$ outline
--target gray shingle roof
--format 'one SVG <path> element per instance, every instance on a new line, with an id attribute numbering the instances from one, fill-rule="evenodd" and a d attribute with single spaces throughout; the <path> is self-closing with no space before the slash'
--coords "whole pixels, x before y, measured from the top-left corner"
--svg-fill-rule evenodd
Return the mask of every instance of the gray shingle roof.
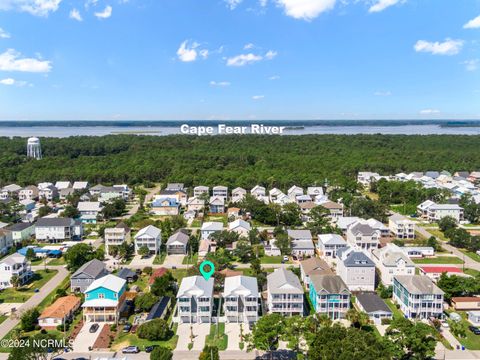
<path id="1" fill-rule="evenodd" d="M 383 299 L 380 298 L 377 294 L 373 293 L 359 293 L 356 295 L 356 299 L 367 313 L 377 312 L 381 311 L 384 312 L 393 313 L 390 309 L 386 304 Z"/>
<path id="2" fill-rule="evenodd" d="M 175 242 L 179 242 L 185 245 L 187 245 L 189 240 L 189 236 L 181 231 L 177 231 L 177 232 L 169 237 L 167 241 L 166 245 L 169 245 Z"/>
<path id="3" fill-rule="evenodd" d="M 312 236 L 310 230 L 298 230 L 288 229 L 287 232 L 288 236 L 294 239 L 312 239 Z"/>
<path id="4" fill-rule="evenodd" d="M 37 227 L 58 227 L 62 226 L 63 227 L 72 226 L 74 223 L 73 219 L 69 218 L 49 218 L 46 217 L 38 219 L 38 220 L 36 224 Z"/>
<path id="5" fill-rule="evenodd" d="M 270 293 L 275 294 L 303 294 L 303 288 L 297 276 L 292 272 L 283 268 L 281 268 L 276 270 L 272 273 L 267 276 L 267 287 Z"/>
<path id="6" fill-rule="evenodd" d="M 330 294 L 338 294 L 347 292 L 350 293 L 347 286 L 340 276 L 336 275 L 324 275 L 314 274 L 310 276 L 310 284 L 312 284 L 317 292 L 324 290 Z"/>
<path id="7" fill-rule="evenodd" d="M 369 225 L 358 222 L 352 225 L 350 231 L 354 234 L 360 233 L 361 234 L 367 236 L 373 235 L 374 234 L 376 230 L 374 229 Z"/>
<path id="8" fill-rule="evenodd" d="M 97 259 L 94 259 L 90 261 L 81 266 L 71 277 L 75 277 L 83 273 L 88 275 L 92 277 L 92 278 L 96 278 L 105 273 L 106 271 L 105 264 L 101 261 Z"/>
<path id="9" fill-rule="evenodd" d="M 347 256 L 343 262 L 346 267 L 373 267 L 375 266 L 372 260 L 364 253 L 360 251 L 351 251 Z"/>
<path id="10" fill-rule="evenodd" d="M 444 294 L 444 292 L 433 283 L 427 276 L 417 275 L 411 275 L 413 276 L 405 275 L 399 275 L 394 277 L 399 283 L 405 287 L 410 294 L 420 294 L 418 295 L 427 294 Z"/>
<path id="11" fill-rule="evenodd" d="M 300 266 L 301 266 L 305 274 L 309 275 L 314 273 L 333 274 L 333 273 L 328 265 L 325 261 L 321 259 L 316 257 L 313 257 L 306 260 L 300 262 Z"/>

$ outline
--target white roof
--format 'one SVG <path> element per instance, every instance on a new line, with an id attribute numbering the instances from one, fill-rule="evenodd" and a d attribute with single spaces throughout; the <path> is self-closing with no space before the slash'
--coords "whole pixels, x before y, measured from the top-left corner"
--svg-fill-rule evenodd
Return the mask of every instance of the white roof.
<path id="1" fill-rule="evenodd" d="M 322 187 L 308 187 L 307 190 L 307 194 L 310 195 L 316 195 L 314 196 L 322 195 L 324 194 L 323 189 Z"/>
<path id="2" fill-rule="evenodd" d="M 84 189 L 88 187 L 88 182 L 80 181 L 76 181 L 75 183 L 74 181 L 72 188 L 75 189 Z"/>
<path id="3" fill-rule="evenodd" d="M 246 194 L 247 191 L 243 188 L 239 187 L 236 187 L 236 188 L 232 190 L 232 194 L 239 192 L 242 193 Z"/>
<path id="4" fill-rule="evenodd" d="M 14 184 L 10 184 L 2 188 L 2 192 L 3 191 L 15 192 L 18 191 L 22 189 L 23 188 L 18 185 Z"/>
<path id="5" fill-rule="evenodd" d="M 270 190 L 269 191 L 270 196 L 277 196 L 281 194 L 283 194 L 283 193 L 280 189 L 276 188 L 274 188 Z"/>
<path id="6" fill-rule="evenodd" d="M 118 293 L 123 287 L 126 283 L 126 280 L 114 275 L 110 274 L 107 275 L 92 282 L 89 287 L 85 290 L 86 293 L 101 287 L 111 290 Z"/>
<path id="7" fill-rule="evenodd" d="M 251 193 L 253 193 L 259 191 L 265 193 L 266 190 L 265 187 L 259 186 L 261 185 L 257 185 L 251 189 Z"/>
<path id="8" fill-rule="evenodd" d="M 238 219 L 228 224 L 228 229 L 231 231 L 237 228 L 237 227 L 241 227 L 249 231 L 250 231 L 251 227 L 251 225 L 247 222 L 241 219 Z"/>
<path id="9" fill-rule="evenodd" d="M 159 237 L 161 233 L 161 230 L 158 228 L 152 225 L 150 225 L 146 227 L 139 230 L 139 231 L 135 236 L 135 238 L 137 238 L 141 236 L 145 236 L 146 235 L 155 238 Z"/>
<path id="10" fill-rule="evenodd" d="M 24 263 L 26 258 L 25 257 L 25 256 L 19 253 L 14 253 L 0 260 L 0 263 L 4 263 L 8 265 L 12 265 Z"/>
<path id="11" fill-rule="evenodd" d="M 192 276 L 183 278 L 177 293 L 177 298 L 184 297 L 212 297 L 213 293 L 214 279 L 212 276 L 208 281 L 201 276 Z"/>
<path id="12" fill-rule="evenodd" d="M 430 200 L 427 200 L 418 205 L 418 209 L 419 208 L 423 210 L 427 210 L 426 209 L 433 205 L 435 205 L 435 202 L 434 202 Z"/>
<path id="13" fill-rule="evenodd" d="M 304 249 L 309 250 L 314 250 L 314 245 L 312 240 L 308 240 L 302 239 L 304 240 L 292 240 L 291 243 L 292 250 Z"/>
<path id="14" fill-rule="evenodd" d="M 357 221 L 361 218 L 358 217 L 339 217 L 336 224 L 338 228 L 343 229 L 347 229 L 348 226 Z"/>
<path id="15" fill-rule="evenodd" d="M 319 242 L 320 242 L 325 245 L 346 245 L 346 241 L 343 238 L 343 237 L 337 234 L 319 234 L 318 237 Z"/>
<path id="16" fill-rule="evenodd" d="M 461 210 L 464 209 L 457 204 L 434 204 L 428 209 L 435 210 Z"/>
<path id="17" fill-rule="evenodd" d="M 59 190 L 69 188 L 71 184 L 70 183 L 69 181 L 58 181 L 55 183 L 55 187 Z"/>
<path id="18" fill-rule="evenodd" d="M 221 222 L 206 222 L 202 224 L 201 230 L 204 231 L 222 231 L 223 229 L 223 223 Z"/>
<path id="19" fill-rule="evenodd" d="M 212 196 L 211 198 L 210 196 L 209 204 L 212 205 L 216 205 L 223 206 L 225 205 L 225 201 L 223 197 L 217 196 Z"/>
<path id="20" fill-rule="evenodd" d="M 244 296 L 259 297 L 257 279 L 254 277 L 239 275 L 240 276 L 225 277 L 223 297 L 231 296 Z"/>
<path id="21" fill-rule="evenodd" d="M 85 211 L 93 211 L 100 212 L 102 209 L 100 202 L 79 202 L 77 208 L 80 212 Z"/>
<path id="22" fill-rule="evenodd" d="M 303 195 L 303 190 L 302 188 L 295 185 L 294 185 L 288 189 L 288 194 L 293 193 L 291 192 L 295 192 L 302 193 Z"/>

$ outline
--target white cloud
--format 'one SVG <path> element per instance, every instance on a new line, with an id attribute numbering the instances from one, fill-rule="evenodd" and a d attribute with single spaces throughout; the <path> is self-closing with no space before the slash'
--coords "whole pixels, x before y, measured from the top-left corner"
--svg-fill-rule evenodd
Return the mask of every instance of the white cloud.
<path id="1" fill-rule="evenodd" d="M 286 15 L 290 16 L 296 19 L 301 19 L 309 21 L 317 17 L 322 13 L 330 10 L 334 8 L 336 0 L 276 0 L 278 5 L 284 8 Z"/>
<path id="2" fill-rule="evenodd" d="M 371 13 L 380 12 L 386 9 L 387 8 L 392 6 L 400 2 L 402 0 L 377 0 L 369 9 L 368 11 Z"/>
<path id="3" fill-rule="evenodd" d="M 247 54 L 241 54 L 227 59 L 227 66 L 242 66 L 254 63 L 262 60 L 263 58 L 262 56 L 253 54 L 254 53 L 249 53 Z"/>
<path id="4" fill-rule="evenodd" d="M 27 12 L 33 15 L 38 16 L 47 16 L 51 12 L 55 12 L 58 8 L 62 0 L 0 0 L 0 10 L 14 10 L 23 12 Z"/>
<path id="5" fill-rule="evenodd" d="M 201 49 L 199 52 L 200 56 L 204 59 L 208 58 L 209 52 L 209 50 L 205 49 Z"/>
<path id="6" fill-rule="evenodd" d="M 480 61 L 478 60 L 480 59 L 470 59 L 472 60 L 467 60 L 462 62 L 463 65 L 465 65 L 465 69 L 468 71 L 476 71 L 478 67 Z"/>
<path id="7" fill-rule="evenodd" d="M 83 20 L 81 15 L 79 11 L 75 8 L 71 10 L 69 14 L 69 18 L 79 21 L 81 21 Z"/>
<path id="8" fill-rule="evenodd" d="M 12 86 L 14 85 L 20 87 L 22 87 L 28 84 L 26 81 L 19 81 L 12 78 L 7 78 L 0 80 L 0 84 L 8 86 Z"/>
<path id="9" fill-rule="evenodd" d="M 20 58 L 21 54 L 13 49 L 7 49 L 4 53 L 0 54 L 0 71 L 11 71 L 30 72 L 41 73 L 48 72 L 52 69 L 50 61 L 45 61 L 34 58 Z"/>
<path id="10" fill-rule="evenodd" d="M 244 46 L 244 50 L 252 49 L 256 46 L 252 43 L 248 43 Z"/>
<path id="11" fill-rule="evenodd" d="M 431 42 L 423 40 L 419 40 L 414 46 L 415 51 L 420 52 L 424 52 L 431 53 L 435 55 L 454 55 L 458 54 L 461 50 L 463 46 L 464 42 L 463 40 L 456 40 L 447 38 L 444 42 Z"/>
<path id="12" fill-rule="evenodd" d="M 267 5 L 267 0 L 259 0 L 259 5 L 262 7 L 266 7 Z"/>
<path id="13" fill-rule="evenodd" d="M 231 83 L 227 81 L 219 81 L 221 82 L 214 81 L 210 81 L 210 86 L 219 87 L 227 87 L 231 85 Z"/>
<path id="14" fill-rule="evenodd" d="M 272 80 L 276 80 L 280 79 L 280 76 L 278 75 L 272 75 L 274 76 L 271 76 L 267 79 L 274 81 Z"/>
<path id="15" fill-rule="evenodd" d="M 105 19 L 109 18 L 112 14 L 112 7 L 109 5 L 107 5 L 103 11 L 99 12 L 95 12 L 94 14 L 97 18 L 101 19 Z"/>
<path id="16" fill-rule="evenodd" d="M 232 10 L 233 10 L 244 0 L 224 0 L 228 7 Z"/>
<path id="17" fill-rule="evenodd" d="M 253 98 L 251 99 L 256 100 L 261 100 L 266 96 L 262 95 L 255 95 L 251 97 Z"/>
<path id="18" fill-rule="evenodd" d="M 265 58 L 269 60 L 270 60 L 277 56 L 277 52 L 275 51 L 270 50 L 265 54 Z"/>
<path id="19" fill-rule="evenodd" d="M 422 115 L 429 115 L 440 114 L 441 112 L 440 110 L 436 109 L 424 109 L 419 112 Z"/>
<path id="20" fill-rule="evenodd" d="M 463 27 L 465 29 L 475 29 L 480 28 L 480 15 L 475 18 L 467 22 Z"/>
<path id="21" fill-rule="evenodd" d="M 1 28 L 0 29 L 0 39 L 6 39 L 11 37 L 9 33 L 8 33 L 4 30 Z"/>
<path id="22" fill-rule="evenodd" d="M 377 91 L 373 93 L 375 94 L 373 95 L 378 96 L 390 96 L 393 94 L 389 91 Z"/>
<path id="23" fill-rule="evenodd" d="M 177 51 L 177 55 L 180 61 L 185 62 L 192 62 L 196 60 L 198 55 L 198 53 L 196 49 L 201 45 L 196 42 L 193 42 L 189 47 L 188 40 L 184 40 L 181 44 L 178 50 Z M 207 55 L 208 57 L 208 52 Z"/>

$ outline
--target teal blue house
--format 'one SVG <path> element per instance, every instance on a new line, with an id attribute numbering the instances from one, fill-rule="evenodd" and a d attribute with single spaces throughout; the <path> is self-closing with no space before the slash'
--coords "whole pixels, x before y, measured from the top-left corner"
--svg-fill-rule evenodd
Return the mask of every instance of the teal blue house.
<path id="1" fill-rule="evenodd" d="M 82 306 L 83 310 L 84 322 L 92 322 L 117 323 L 119 316 L 119 310 L 125 299 L 125 295 L 127 283 L 126 280 L 111 274 L 110 274 L 94 281 L 85 291 L 85 301 Z"/>
<path id="2" fill-rule="evenodd" d="M 350 298 L 351 294 L 341 277 L 337 275 L 332 275 L 310 274 L 309 295 L 310 300 L 316 313 L 327 315 L 332 320 L 345 318 L 346 312 L 350 309 Z"/>

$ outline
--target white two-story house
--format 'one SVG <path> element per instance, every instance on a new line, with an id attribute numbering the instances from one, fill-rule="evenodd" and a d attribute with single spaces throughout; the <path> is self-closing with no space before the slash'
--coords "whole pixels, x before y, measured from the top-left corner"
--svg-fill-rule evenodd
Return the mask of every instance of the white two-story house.
<path id="1" fill-rule="evenodd" d="M 258 287 L 257 279 L 253 277 L 238 275 L 239 276 L 225 277 L 224 290 L 222 295 L 224 299 L 224 310 L 226 321 L 229 323 L 233 322 L 234 323 L 255 323 L 258 319 L 258 314 L 260 298 Z"/>
<path id="2" fill-rule="evenodd" d="M 138 254 L 139 249 L 145 246 L 149 249 L 150 253 L 157 254 L 159 253 L 161 244 L 161 230 L 154 226 L 150 225 L 138 231 L 134 238 L 135 244 L 135 252 Z"/>
<path id="3" fill-rule="evenodd" d="M 14 253 L 0 260 L 0 289 L 12 287 L 12 283 L 11 282 L 12 276 L 18 276 L 19 281 L 20 285 L 24 284 L 31 278 L 33 274 L 31 270 L 30 265 L 26 259 L 26 257 L 18 253 Z"/>
<path id="4" fill-rule="evenodd" d="M 190 276 L 182 279 L 177 295 L 178 321 L 181 323 L 211 323 L 212 319 L 213 301 L 213 294 L 214 278 L 212 277 L 206 280 L 201 276 Z"/>
<path id="5" fill-rule="evenodd" d="M 415 275 L 415 265 L 404 252 L 403 250 L 394 244 L 387 244 L 387 246 L 372 251 L 372 259 L 381 273 L 381 280 L 384 285 L 389 286 L 393 284 L 393 277 L 400 275 Z"/>
<path id="6" fill-rule="evenodd" d="M 304 293 L 303 288 L 297 276 L 292 272 L 283 268 L 279 268 L 267 276 L 267 308 L 270 313 L 279 313 L 284 316 L 303 315 L 303 297 Z"/>
<path id="7" fill-rule="evenodd" d="M 359 249 L 370 251 L 379 247 L 381 235 L 381 231 L 372 227 L 364 220 L 359 220 L 348 226 L 346 233 L 347 242 L 352 246 Z"/>

